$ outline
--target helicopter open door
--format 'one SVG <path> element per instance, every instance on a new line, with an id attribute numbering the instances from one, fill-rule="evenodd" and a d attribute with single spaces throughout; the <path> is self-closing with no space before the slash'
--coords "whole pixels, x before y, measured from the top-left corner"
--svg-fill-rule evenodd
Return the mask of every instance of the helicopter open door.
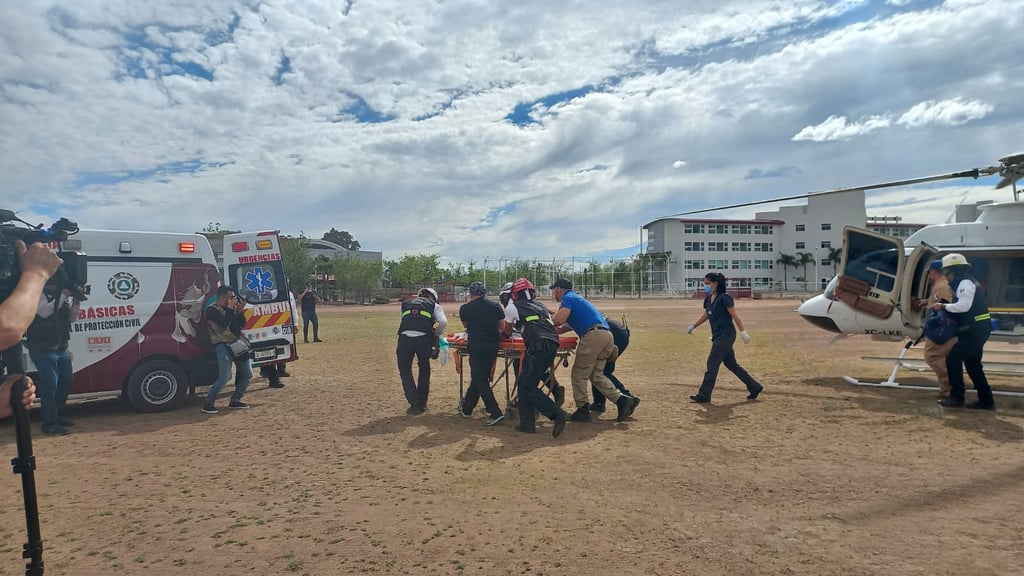
<path id="1" fill-rule="evenodd" d="M 916 246 L 906 260 L 904 271 L 905 280 L 902 284 L 899 303 L 905 329 L 904 334 L 908 336 L 920 333 L 927 311 L 924 307 L 920 310 L 913 310 L 912 303 L 916 299 L 926 301 L 929 294 L 930 286 L 928 274 L 930 263 L 938 257 L 938 250 L 922 241 L 918 246 Z"/>
<path id="2" fill-rule="evenodd" d="M 855 310 L 880 319 L 887 319 L 891 316 L 899 301 L 903 285 L 902 280 L 905 265 L 904 246 L 900 239 L 853 227 L 845 227 L 843 233 L 842 266 L 838 276 L 836 295 L 842 301 Z"/>

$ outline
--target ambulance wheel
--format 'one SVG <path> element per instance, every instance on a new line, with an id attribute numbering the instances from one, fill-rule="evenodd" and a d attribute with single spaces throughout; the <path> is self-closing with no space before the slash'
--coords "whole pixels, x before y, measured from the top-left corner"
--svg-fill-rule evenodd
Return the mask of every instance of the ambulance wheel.
<path id="1" fill-rule="evenodd" d="M 129 377 L 126 388 L 126 394 L 129 401 L 136 410 L 149 413 L 165 411 L 174 408 L 184 400 L 188 393 L 188 381 L 184 370 L 177 364 L 168 360 L 157 359 L 147 361 L 135 368 Z"/>

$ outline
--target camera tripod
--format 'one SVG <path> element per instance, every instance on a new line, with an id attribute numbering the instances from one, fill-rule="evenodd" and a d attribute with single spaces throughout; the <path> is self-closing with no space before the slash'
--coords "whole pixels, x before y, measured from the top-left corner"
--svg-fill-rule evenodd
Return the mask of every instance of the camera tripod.
<path id="1" fill-rule="evenodd" d="M 14 414 L 16 435 L 17 455 L 11 462 L 14 474 L 21 474 L 28 539 L 24 546 L 22 556 L 27 562 L 25 576 L 42 576 L 44 572 L 44 565 L 42 557 L 43 546 L 41 538 L 34 473 L 35 467 L 35 459 L 32 448 L 28 411 L 22 403 L 22 399 L 27 383 L 24 373 L 21 344 L 2 352 L 2 360 L 7 369 L 7 374 L 23 374 L 12 386 L 10 397 L 6 399 L 10 404 Z"/>

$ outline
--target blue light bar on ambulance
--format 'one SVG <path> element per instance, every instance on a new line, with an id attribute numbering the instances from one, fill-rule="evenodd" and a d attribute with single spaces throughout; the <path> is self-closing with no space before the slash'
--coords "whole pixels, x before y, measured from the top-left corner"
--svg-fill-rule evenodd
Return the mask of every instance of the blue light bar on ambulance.
<path id="1" fill-rule="evenodd" d="M 244 241 L 234 242 L 230 245 L 233 252 L 244 252 L 248 251 L 248 243 Z"/>

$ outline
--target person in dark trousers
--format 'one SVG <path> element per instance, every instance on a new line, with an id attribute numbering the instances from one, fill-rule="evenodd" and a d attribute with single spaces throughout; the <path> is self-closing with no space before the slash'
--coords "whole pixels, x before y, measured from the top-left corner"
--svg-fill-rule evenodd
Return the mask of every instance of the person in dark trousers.
<path id="1" fill-rule="evenodd" d="M 235 368 L 235 377 L 234 390 L 228 406 L 234 409 L 248 409 L 249 405 L 241 401 L 253 376 L 248 352 L 237 357 L 228 346 L 241 338 L 241 333 L 245 323 L 244 312 L 245 302 L 237 296 L 235 289 L 229 286 L 221 286 L 217 289 L 215 302 L 206 308 L 207 323 L 218 366 L 218 376 L 205 398 L 201 411 L 207 414 L 216 414 L 220 411 L 215 407 L 216 399 L 230 378 L 232 363 Z"/>
<path id="2" fill-rule="evenodd" d="M 745 344 L 749 343 L 750 339 L 736 310 L 733 298 L 726 293 L 726 280 L 723 274 L 713 272 L 706 275 L 704 279 L 704 289 L 707 294 L 703 302 L 704 311 L 695 323 L 687 327 L 687 333 L 692 334 L 696 328 L 705 321 L 709 321 L 712 333 L 712 346 L 708 359 L 703 381 L 697 394 L 689 396 L 691 401 L 697 403 L 710 403 L 720 366 L 723 364 L 746 385 L 748 392 L 747 400 L 755 400 L 763 390 L 763 386 L 750 376 L 748 372 L 740 366 L 735 357 L 734 345 L 737 334 L 736 327 L 740 329 L 740 335 Z"/>
<path id="3" fill-rule="evenodd" d="M 536 301 L 534 287 L 526 278 L 520 278 L 514 284 L 512 290 L 512 300 L 505 310 L 505 317 L 501 324 L 502 333 L 510 336 L 514 328 L 518 327 L 524 339 L 525 353 L 521 371 L 517 378 L 517 403 L 521 420 L 516 429 L 521 432 L 536 433 L 536 411 L 554 421 L 552 435 L 557 438 L 564 430 L 569 415 L 539 389 L 541 379 L 556 357 L 560 340 L 546 307 Z"/>
<path id="4" fill-rule="evenodd" d="M 614 343 L 617 349 L 617 353 L 613 354 L 612 358 L 619 358 L 629 345 L 630 334 L 628 327 L 624 324 L 605 316 L 606 321 L 612 334 Z M 620 380 L 614 375 L 616 362 L 610 358 L 606 364 L 603 373 L 618 391 L 627 397 L 634 397 Z M 592 384 L 592 391 L 593 401 L 590 406 L 590 412 L 604 413 L 606 409 L 606 397 Z"/>
<path id="5" fill-rule="evenodd" d="M 541 379 L 541 385 L 545 386 L 551 391 L 553 400 L 560 409 L 564 405 L 565 397 L 565 386 L 561 385 L 552 372 L 550 367 L 545 372 Z M 506 309 L 512 298 L 512 292 L 513 282 L 507 282 L 502 287 L 499 295 L 499 299 L 502 310 Z M 515 358 L 512 362 L 513 374 L 519 374 L 521 366 L 519 358 Z M 519 334 L 518 330 L 513 326 L 513 333 Z"/>
<path id="6" fill-rule="evenodd" d="M 500 322 L 505 317 L 504 312 L 498 303 L 486 297 L 487 291 L 483 283 L 476 281 L 469 285 L 468 290 L 470 301 L 460 307 L 459 316 L 466 329 L 470 371 L 470 384 L 460 407 L 460 416 L 470 418 L 478 402 L 482 398 L 488 417 L 484 424 L 491 427 L 503 420 L 504 416 L 494 396 L 491 386 L 491 372 L 497 357 L 500 334 Z"/>
<path id="7" fill-rule="evenodd" d="M 396 352 L 398 368 L 404 394 L 409 405 L 406 413 L 412 416 L 426 412 L 430 386 L 431 370 L 430 361 L 439 343 L 439 336 L 444 333 L 448 319 L 439 303 L 436 291 L 430 288 L 421 288 L 416 296 L 402 303 L 401 308 L 401 318 Z M 412 364 L 415 357 L 418 367 L 418 377 L 413 379 Z"/>
<path id="8" fill-rule="evenodd" d="M 304 343 L 309 343 L 309 327 L 312 322 L 314 342 L 323 342 L 319 339 L 318 332 L 318 318 L 316 310 L 316 304 L 322 302 L 322 300 L 313 287 L 312 282 L 307 281 L 304 289 L 299 298 L 302 311 L 303 323 L 303 331 Z"/>
<path id="9" fill-rule="evenodd" d="M 942 258 L 943 269 L 954 291 L 953 303 L 936 302 L 931 304 L 932 310 L 944 310 L 955 319 L 958 325 L 958 340 L 947 355 L 946 360 L 950 389 L 949 398 L 939 399 L 939 404 L 946 407 L 963 407 L 965 403 L 965 386 L 963 374 L 965 367 L 977 393 L 979 399 L 966 407 L 974 409 L 995 410 L 993 394 L 982 366 L 983 349 L 991 333 L 991 319 L 985 298 L 971 272 L 971 267 L 963 254 L 951 253 Z"/>
<path id="10" fill-rule="evenodd" d="M 72 321 L 77 319 L 80 302 L 77 296 L 82 293 L 80 288 L 59 290 L 51 286 L 47 286 L 40 297 L 35 318 L 26 333 L 26 347 L 39 375 L 37 383 L 42 415 L 41 422 L 42 433 L 49 435 L 62 435 L 70 433 L 70 427 L 75 424 L 66 417 L 66 404 L 73 381 L 72 359 L 68 349 Z"/>

